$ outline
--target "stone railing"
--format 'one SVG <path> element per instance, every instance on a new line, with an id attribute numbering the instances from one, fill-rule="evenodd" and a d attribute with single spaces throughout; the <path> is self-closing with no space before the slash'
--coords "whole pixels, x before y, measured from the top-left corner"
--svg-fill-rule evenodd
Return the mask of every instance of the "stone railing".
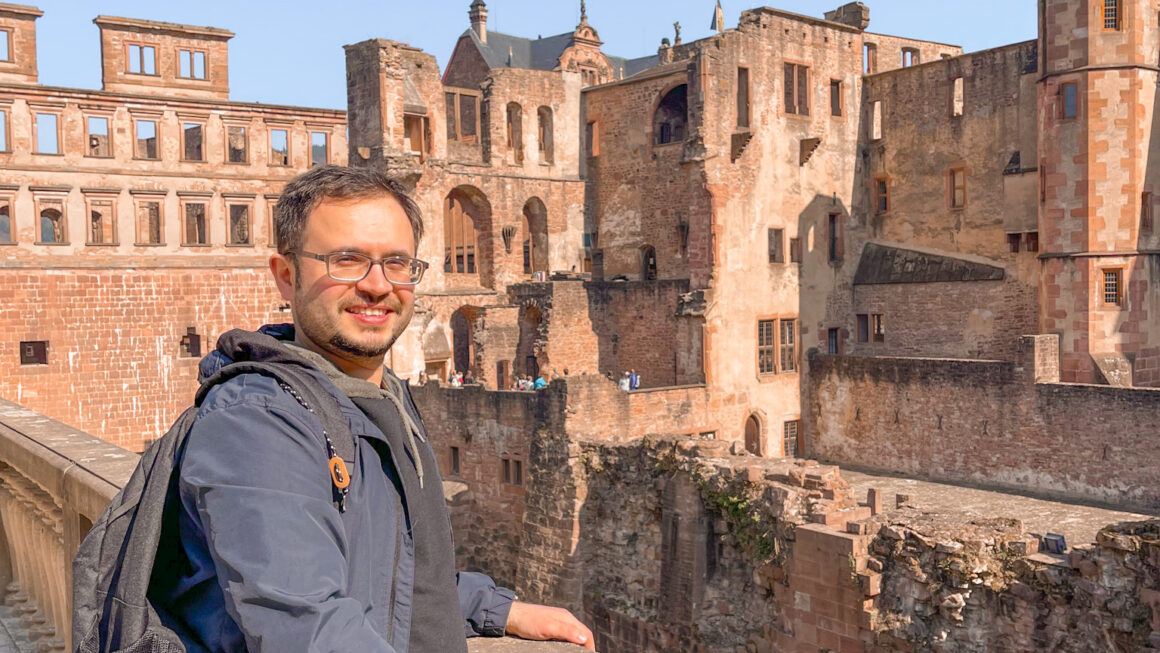
<path id="1" fill-rule="evenodd" d="M 140 456 L 0 398 L 0 584 L 6 589 L 0 617 L 19 617 L 19 632 L 12 633 L 18 650 L 71 650 L 71 563 L 80 543 L 117 491 L 127 481 Z M 582 650 L 570 645 L 530 642 L 520 640 L 476 638 L 469 642 L 470 653 L 559 653 Z M 7 651 L 4 636 L 0 632 L 0 651 Z M 10 630 L 15 622 L 5 618 L 3 627 Z"/>

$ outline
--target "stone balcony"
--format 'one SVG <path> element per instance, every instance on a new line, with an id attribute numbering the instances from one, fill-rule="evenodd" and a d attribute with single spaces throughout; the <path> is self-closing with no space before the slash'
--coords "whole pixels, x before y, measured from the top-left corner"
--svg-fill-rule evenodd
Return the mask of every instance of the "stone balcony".
<path id="1" fill-rule="evenodd" d="M 71 650 L 71 562 L 82 539 L 132 472 L 140 456 L 0 398 L 0 588 L 4 592 L 0 606 L 0 653 L 23 653 Z M 509 638 L 476 638 L 469 641 L 469 653 L 559 653 L 584 650 L 569 644 L 532 642 Z"/>

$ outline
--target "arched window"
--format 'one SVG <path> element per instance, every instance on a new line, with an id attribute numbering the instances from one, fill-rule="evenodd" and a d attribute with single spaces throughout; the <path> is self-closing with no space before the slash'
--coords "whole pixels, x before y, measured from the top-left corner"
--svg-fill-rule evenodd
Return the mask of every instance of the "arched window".
<path id="1" fill-rule="evenodd" d="M 642 274 L 641 276 L 643 280 L 653 280 L 657 279 L 657 265 L 655 248 L 649 244 L 641 248 L 641 260 Z"/>
<path id="2" fill-rule="evenodd" d="M 60 210 L 53 208 L 44 208 L 40 214 L 40 242 L 48 244 L 65 243 L 64 230 L 64 223 L 63 216 Z"/>
<path id="3" fill-rule="evenodd" d="M 762 456 L 761 435 L 761 425 L 756 415 L 751 414 L 747 419 L 745 423 L 744 435 L 745 441 L 745 447 L 748 452 L 758 456 Z"/>
<path id="4" fill-rule="evenodd" d="M 523 209 L 521 220 L 521 237 L 523 260 L 523 269 L 525 274 L 548 271 L 548 240 L 546 208 L 540 199 L 533 197 L 527 201 Z"/>
<path id="5" fill-rule="evenodd" d="M 540 106 L 537 111 L 538 116 L 539 146 L 540 160 L 544 163 L 553 163 L 553 120 L 551 108 L 546 106 Z"/>
<path id="6" fill-rule="evenodd" d="M 686 130 L 688 109 L 687 104 L 687 85 L 682 84 L 672 89 L 663 97 L 654 114 L 653 127 L 655 144 L 659 145 L 683 141 L 686 136 Z"/>
<path id="7" fill-rule="evenodd" d="M 512 102 L 507 104 L 507 146 L 512 153 L 515 164 L 521 164 L 524 157 L 522 127 L 522 108 L 518 103 Z"/>
<path id="8" fill-rule="evenodd" d="M 474 215 L 474 206 L 469 198 L 456 189 L 448 195 L 445 204 L 444 226 L 445 246 L 444 272 L 450 274 L 473 274 L 477 273 L 476 260 L 477 236 Z"/>
<path id="9" fill-rule="evenodd" d="M 13 242 L 14 238 L 11 221 L 10 206 L 6 200 L 0 200 L 0 243 L 6 243 Z"/>

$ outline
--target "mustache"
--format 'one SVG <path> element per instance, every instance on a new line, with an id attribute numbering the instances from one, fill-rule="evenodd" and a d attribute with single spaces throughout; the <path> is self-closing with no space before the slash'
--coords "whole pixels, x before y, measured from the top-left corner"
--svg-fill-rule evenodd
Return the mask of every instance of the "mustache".
<path id="1" fill-rule="evenodd" d="M 396 313 L 402 313 L 402 302 L 396 298 L 389 295 L 379 298 L 368 296 L 361 295 L 350 300 L 342 302 L 339 307 L 340 311 L 355 306 L 375 308 L 383 308 Z"/>

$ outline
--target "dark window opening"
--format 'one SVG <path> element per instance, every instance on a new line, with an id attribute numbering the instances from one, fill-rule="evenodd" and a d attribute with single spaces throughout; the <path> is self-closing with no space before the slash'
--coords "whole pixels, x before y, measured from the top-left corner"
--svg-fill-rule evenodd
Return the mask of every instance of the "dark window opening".
<path id="1" fill-rule="evenodd" d="M 828 217 L 828 230 L 827 234 L 828 248 L 828 259 L 830 263 L 836 263 L 841 261 L 842 257 L 841 226 L 841 214 L 831 213 Z"/>
<path id="2" fill-rule="evenodd" d="M 871 324 L 873 337 L 873 341 L 877 343 L 882 343 L 885 339 L 884 322 L 882 314 L 871 314 Z"/>
<path id="3" fill-rule="evenodd" d="M 1102 20 L 1104 30 L 1114 31 L 1120 29 L 1120 19 L 1119 4 L 1118 0 L 1104 0 L 1102 8 Z"/>
<path id="4" fill-rule="evenodd" d="M 507 146 L 512 155 L 514 163 L 518 165 L 523 163 L 524 157 L 522 126 L 522 107 L 518 103 L 512 102 L 507 104 L 506 111 L 506 130 Z"/>
<path id="5" fill-rule="evenodd" d="M 1141 194 L 1140 219 L 1140 231 L 1151 231 L 1153 227 L 1153 198 L 1151 192 L 1146 191 Z"/>
<path id="6" fill-rule="evenodd" d="M 646 244 L 641 250 L 642 276 L 642 280 L 657 280 L 657 264 L 655 248 Z"/>
<path id="7" fill-rule="evenodd" d="M 655 112 L 653 121 L 654 133 L 654 142 L 658 145 L 683 141 L 686 136 L 686 128 L 688 116 L 687 97 L 687 85 L 682 84 L 669 91 L 663 98 Z"/>
<path id="8" fill-rule="evenodd" d="M 785 263 L 783 229 L 777 228 L 770 228 L 768 231 L 768 263 Z"/>
<path id="9" fill-rule="evenodd" d="M 961 208 L 965 207 L 965 171 L 960 168 L 950 170 L 948 174 L 948 185 L 949 203 L 951 208 Z"/>
<path id="10" fill-rule="evenodd" d="M 450 447 L 451 459 L 451 474 L 456 476 L 460 475 L 460 449 L 456 446 Z"/>
<path id="11" fill-rule="evenodd" d="M 142 201 L 137 206 L 137 244 L 161 244 L 162 240 L 161 209 L 161 203 L 157 201 Z"/>
<path id="12" fill-rule="evenodd" d="M 798 456 L 798 442 L 799 420 L 792 420 L 784 423 L 783 432 L 783 450 L 785 457 L 791 458 Z"/>
<path id="13" fill-rule="evenodd" d="M 800 238 L 793 237 L 795 238 L 790 238 L 789 244 L 790 258 L 791 263 L 802 263 L 802 254 Z"/>
<path id="14" fill-rule="evenodd" d="M 476 243 L 477 237 L 473 204 L 465 195 L 458 191 L 453 191 L 446 199 L 444 224 L 445 246 L 444 269 L 445 273 L 466 274 L 476 274 Z"/>
<path id="15" fill-rule="evenodd" d="M 186 202 L 184 206 L 184 240 L 183 245 L 208 245 L 208 236 L 206 216 L 206 204 L 199 202 Z"/>
<path id="16" fill-rule="evenodd" d="M 195 123 L 183 123 L 183 160 L 188 161 L 204 161 L 203 136 L 204 129 L 201 124 Z"/>
<path id="17" fill-rule="evenodd" d="M 749 72 L 747 68 L 739 67 L 737 79 L 737 127 L 748 128 L 750 123 L 749 80 Z"/>
<path id="18" fill-rule="evenodd" d="M 784 63 L 784 70 L 785 98 L 786 114 L 809 115 L 809 68 L 803 65 Z"/>
<path id="19" fill-rule="evenodd" d="M 48 365 L 47 355 L 48 341 L 22 341 L 20 344 L 20 365 Z"/>
<path id="20" fill-rule="evenodd" d="M 479 97 L 472 94 L 453 92 L 446 92 L 445 97 L 447 132 L 447 140 L 454 141 L 475 142 L 478 131 L 478 112 Z"/>
<path id="21" fill-rule="evenodd" d="M 1062 110 L 1063 118 L 1067 119 L 1076 118 L 1078 114 L 1078 89 L 1076 83 L 1066 83 L 1061 86 L 1062 102 Z"/>
<path id="22" fill-rule="evenodd" d="M 113 202 L 108 200 L 95 200 L 90 203 L 90 223 L 88 244 L 94 245 L 109 244 L 115 243 L 115 218 Z"/>
<path id="23" fill-rule="evenodd" d="M 232 204 L 228 206 L 229 214 L 229 244 L 234 245 L 247 245 L 251 244 L 251 237 L 250 206 L 243 204 Z"/>
<path id="24" fill-rule="evenodd" d="M 540 159 L 541 163 L 551 164 L 554 160 L 553 114 L 551 108 L 544 106 L 540 106 L 537 111 L 538 121 L 539 149 Z"/>
<path id="25" fill-rule="evenodd" d="M 827 332 L 827 353 L 831 355 L 836 355 L 840 354 L 840 334 L 838 328 L 829 328 Z"/>
<path id="26" fill-rule="evenodd" d="M 842 85 L 840 80 L 831 80 L 830 85 L 830 107 L 832 116 L 842 116 Z"/>
<path id="27" fill-rule="evenodd" d="M 1038 232 L 1028 232 L 1024 234 L 1025 250 L 1029 252 L 1039 252 Z"/>
<path id="28" fill-rule="evenodd" d="M 183 358 L 200 358 L 202 355 L 202 336 L 196 332 L 196 327 L 190 326 L 182 337 L 180 343 L 179 356 Z"/>
<path id="29" fill-rule="evenodd" d="M 1017 233 L 1007 234 L 1007 242 L 1010 252 L 1015 253 L 1020 252 L 1021 234 Z"/>
<path id="30" fill-rule="evenodd" d="M 230 163 L 248 163 L 248 149 L 247 128 L 244 126 L 227 126 L 227 161 Z"/>
<path id="31" fill-rule="evenodd" d="M 889 192 L 887 179 L 879 179 L 875 180 L 875 194 L 874 205 L 876 214 L 883 214 L 889 211 Z"/>
<path id="32" fill-rule="evenodd" d="M 857 342 L 869 342 L 869 314 L 857 314 Z"/>

